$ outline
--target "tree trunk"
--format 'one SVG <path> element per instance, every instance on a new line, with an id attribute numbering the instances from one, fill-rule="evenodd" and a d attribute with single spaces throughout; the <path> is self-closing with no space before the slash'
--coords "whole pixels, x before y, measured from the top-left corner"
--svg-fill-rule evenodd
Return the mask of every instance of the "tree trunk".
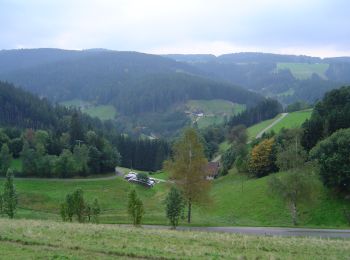
<path id="1" fill-rule="evenodd" d="M 189 224 L 190 222 L 191 224 L 191 205 L 192 207 L 191 199 L 189 199 L 188 202 L 188 220 L 187 218 Z"/>
<path id="2" fill-rule="evenodd" d="M 297 225 L 297 209 L 296 202 L 292 202 L 291 209 L 292 217 L 293 225 Z"/>

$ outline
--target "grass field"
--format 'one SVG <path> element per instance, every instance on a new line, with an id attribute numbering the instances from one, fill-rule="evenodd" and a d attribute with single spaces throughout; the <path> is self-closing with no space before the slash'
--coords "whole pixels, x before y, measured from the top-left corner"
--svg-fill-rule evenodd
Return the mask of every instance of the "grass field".
<path id="1" fill-rule="evenodd" d="M 305 120 L 311 117 L 312 111 L 311 109 L 307 109 L 309 110 L 298 111 L 290 113 L 286 116 L 280 121 L 267 131 L 268 132 L 273 131 L 277 133 L 283 128 L 296 128 L 300 127 Z M 255 138 L 257 134 L 274 122 L 274 121 L 280 117 L 281 117 L 281 113 L 275 117 L 275 118 L 263 121 L 248 128 L 248 136 L 249 140 L 251 140 Z"/>
<path id="2" fill-rule="evenodd" d="M 74 99 L 72 100 L 66 101 L 59 103 L 62 105 L 68 107 L 75 107 L 79 108 L 84 112 L 93 117 L 97 117 L 102 120 L 113 120 L 117 116 L 117 112 L 114 106 L 110 105 L 99 105 L 97 106 L 87 101 L 82 100 L 78 99 Z"/>
<path id="3" fill-rule="evenodd" d="M 207 127 L 211 125 L 223 123 L 225 116 L 230 116 L 234 114 L 237 114 L 245 110 L 245 105 L 235 103 L 225 100 L 217 99 L 215 100 L 189 100 L 186 105 L 187 109 L 192 112 L 196 112 L 200 111 L 203 112 L 204 116 L 200 118 L 195 117 L 191 119 L 194 121 L 197 120 L 198 127 L 203 128 Z"/>
<path id="4" fill-rule="evenodd" d="M 114 120 L 117 115 L 117 113 L 115 107 L 111 105 L 99 105 L 101 106 L 97 106 L 89 108 L 83 111 L 93 117 L 97 117 L 102 120 Z"/>
<path id="5" fill-rule="evenodd" d="M 10 167 L 14 170 L 20 172 L 22 171 L 22 161 L 19 159 L 14 159 L 11 161 L 11 165 Z"/>
<path id="6" fill-rule="evenodd" d="M 320 259 L 347 259 L 350 253 L 350 240 L 309 238 L 254 236 L 232 234 L 163 230 L 122 227 L 114 225 L 101 225 L 66 223 L 60 223 L 48 221 L 8 220 L 0 219 L 0 250 L 2 259 L 115 259 L 119 258 L 126 259 L 136 258 L 145 259 Z"/>
<path id="7" fill-rule="evenodd" d="M 310 118 L 313 110 L 309 109 L 308 110 L 298 111 L 290 113 L 282 120 L 272 127 L 270 131 L 275 131 L 276 133 L 278 132 L 283 128 L 296 128 L 300 127 L 305 120 Z"/>
<path id="8" fill-rule="evenodd" d="M 250 127 L 247 129 L 248 133 L 248 139 L 250 140 L 255 139 L 256 135 L 260 132 L 267 127 L 282 115 L 280 114 L 275 117 L 275 118 L 263 121 Z"/>
<path id="9" fill-rule="evenodd" d="M 327 70 L 329 66 L 329 64 L 321 63 L 312 64 L 304 63 L 277 63 L 277 70 L 288 69 L 289 69 L 295 78 L 300 79 L 307 79 L 311 77 L 313 73 L 317 74 L 321 77 L 325 79 L 326 77 L 325 73 Z"/>
<path id="10" fill-rule="evenodd" d="M 88 201 L 92 201 L 96 196 L 99 200 L 102 208 L 101 223 L 130 223 L 126 209 L 128 192 L 134 187 L 144 202 L 146 212 L 144 222 L 148 224 L 168 224 L 165 214 L 164 205 L 164 200 L 171 184 L 161 183 L 150 189 L 129 183 L 121 178 L 110 180 L 15 180 L 16 189 L 19 195 L 19 207 L 16 218 L 44 219 L 59 220 L 59 205 L 64 199 L 66 194 L 78 187 L 82 188 Z M 204 206 L 195 206 L 193 210 L 193 225 L 204 226 L 229 226 L 233 225 L 250 226 L 292 226 L 288 209 L 279 199 L 269 196 L 267 182 L 269 177 L 258 179 L 248 179 L 231 171 L 229 175 L 213 181 L 212 189 L 210 195 L 211 200 Z M 329 196 L 326 190 L 322 190 L 313 207 L 302 207 L 300 219 L 300 226 L 317 227 L 346 227 L 346 220 L 343 214 L 345 203 Z M 152 176 L 156 178 L 167 179 L 166 173 L 159 173 Z M 3 180 L 0 180 L 0 187 L 2 187 Z"/>

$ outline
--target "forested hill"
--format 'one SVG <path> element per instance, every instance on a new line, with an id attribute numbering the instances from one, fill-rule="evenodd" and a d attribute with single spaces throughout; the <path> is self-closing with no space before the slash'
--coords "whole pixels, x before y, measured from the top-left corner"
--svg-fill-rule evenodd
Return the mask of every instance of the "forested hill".
<path id="1" fill-rule="evenodd" d="M 63 107 L 54 107 L 45 99 L 40 99 L 36 96 L 15 87 L 11 84 L 0 81 L 0 126 L 13 126 L 21 128 L 37 128 L 35 129 L 43 128 L 45 129 L 58 127 L 58 123 L 59 117 L 69 114 L 69 110 Z"/>
<path id="2" fill-rule="evenodd" d="M 255 91 L 267 96 L 276 98 L 285 104 L 288 104 L 298 100 L 302 100 L 307 102 L 312 103 L 321 98 L 327 91 L 350 83 L 350 57 L 326 58 L 313 57 L 302 55 L 286 55 L 266 53 L 247 52 L 241 53 L 226 54 L 219 56 L 196 54 L 198 55 L 166 55 L 164 56 L 180 62 L 185 62 L 202 71 L 208 77 L 218 80 L 223 80 Z"/>
<path id="3" fill-rule="evenodd" d="M 239 103 L 248 104 L 256 103 L 257 99 L 262 100 L 258 95 L 252 95 L 251 101 L 246 98 L 251 93 L 241 88 L 200 77 L 206 74 L 197 68 L 185 63 L 177 62 L 171 59 L 155 55 L 144 54 L 135 52 L 122 52 L 101 50 L 89 51 L 67 51 L 52 49 L 39 49 L 35 50 L 0 51 L 0 80 L 6 80 L 56 102 L 79 98 L 101 104 L 116 104 L 126 100 L 132 104 L 138 104 L 145 103 L 145 97 L 151 103 L 165 102 L 169 105 L 176 102 L 190 98 L 199 99 L 204 95 L 200 92 L 205 92 L 205 99 L 213 99 L 219 96 L 226 96 L 227 91 L 231 92 L 226 99 Z M 212 92 L 215 96 L 210 96 L 208 89 L 209 84 Z M 166 98 L 165 93 L 175 98 Z M 128 110 L 139 110 L 136 107 Z M 123 113 L 123 107 L 118 107 Z M 149 96 L 150 89 L 153 96 Z M 134 91 L 134 95 L 129 94 Z M 245 97 L 241 101 L 240 97 Z M 204 88 L 200 89 L 203 84 Z"/>

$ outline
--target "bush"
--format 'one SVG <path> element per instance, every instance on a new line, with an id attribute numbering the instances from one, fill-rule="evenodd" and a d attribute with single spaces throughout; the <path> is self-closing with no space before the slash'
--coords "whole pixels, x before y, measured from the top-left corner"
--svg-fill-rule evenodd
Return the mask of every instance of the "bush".
<path id="1" fill-rule="evenodd" d="M 339 192 L 343 192 L 346 194 L 350 194 L 350 172 L 349 168 L 350 162 L 350 129 L 345 129 L 339 130 L 331 135 L 331 136 L 318 143 L 310 152 L 310 158 L 317 160 L 320 167 L 320 174 L 323 182 L 326 186 L 335 190 Z"/>

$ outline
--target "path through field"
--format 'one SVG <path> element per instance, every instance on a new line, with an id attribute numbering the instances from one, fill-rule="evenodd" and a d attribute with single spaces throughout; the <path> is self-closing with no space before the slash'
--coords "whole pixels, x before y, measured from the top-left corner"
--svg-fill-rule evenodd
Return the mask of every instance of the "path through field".
<path id="1" fill-rule="evenodd" d="M 261 136 L 275 125 L 279 122 L 285 117 L 289 114 L 287 113 L 282 113 L 281 116 L 274 121 L 268 126 L 258 133 L 255 138 L 257 139 L 262 137 Z"/>

